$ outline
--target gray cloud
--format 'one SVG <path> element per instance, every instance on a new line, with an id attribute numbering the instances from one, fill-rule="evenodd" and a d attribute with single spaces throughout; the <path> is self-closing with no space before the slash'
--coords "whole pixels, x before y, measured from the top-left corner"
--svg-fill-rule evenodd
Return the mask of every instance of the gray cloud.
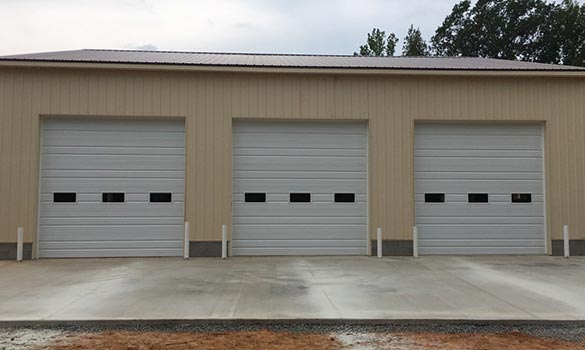
<path id="1" fill-rule="evenodd" d="M 363 0 L 359 2 L 352 0 L 299 0 L 295 1 L 275 0 L 104 0 L 99 1 L 81 0 L 32 0 L 10 1 L 0 1 L 0 54 L 5 54 L 85 48 L 132 48 L 194 51 L 322 53 L 352 54 L 365 40 L 366 34 L 374 27 L 394 32 L 402 39 L 410 23 L 420 26 L 427 40 L 458 0 Z"/>
<path id="2" fill-rule="evenodd" d="M 159 50 L 158 47 L 152 44 L 147 44 L 139 45 L 129 44 L 131 45 L 127 45 L 126 48 L 131 49 L 141 50 L 150 51 L 155 51 Z"/>

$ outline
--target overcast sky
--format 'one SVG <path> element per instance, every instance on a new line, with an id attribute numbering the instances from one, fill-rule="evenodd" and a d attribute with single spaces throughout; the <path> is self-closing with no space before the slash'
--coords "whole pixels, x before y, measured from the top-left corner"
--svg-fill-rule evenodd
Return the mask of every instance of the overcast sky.
<path id="1" fill-rule="evenodd" d="M 366 34 L 374 27 L 394 32 L 402 39 L 411 23 L 419 26 L 427 40 L 458 0 L 223 0 L 0 0 L 0 55 L 9 54 L 88 48 L 147 49 L 199 51 L 352 54 L 365 40 Z"/>

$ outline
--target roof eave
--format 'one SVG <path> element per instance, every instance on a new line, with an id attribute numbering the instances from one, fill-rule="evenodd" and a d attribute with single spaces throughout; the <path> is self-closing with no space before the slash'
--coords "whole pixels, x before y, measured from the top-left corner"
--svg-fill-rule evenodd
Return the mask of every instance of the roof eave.
<path id="1" fill-rule="evenodd" d="M 585 77 L 585 70 L 521 70 L 473 69 L 429 69 L 413 68 L 409 69 L 401 68 L 382 69 L 378 68 L 345 68 L 333 67 L 329 68 L 317 67 L 282 67 L 274 66 L 270 67 L 246 66 L 171 64 L 149 63 L 123 63 L 101 62 L 75 62 L 53 61 L 11 60 L 0 60 L 0 67 L 43 68 L 94 69 L 133 70 L 174 71 L 209 72 L 240 73 L 262 73 L 285 74 L 308 74 L 355 75 L 414 75 L 447 76 L 504 76 L 517 77 L 522 76 L 541 77 Z"/>

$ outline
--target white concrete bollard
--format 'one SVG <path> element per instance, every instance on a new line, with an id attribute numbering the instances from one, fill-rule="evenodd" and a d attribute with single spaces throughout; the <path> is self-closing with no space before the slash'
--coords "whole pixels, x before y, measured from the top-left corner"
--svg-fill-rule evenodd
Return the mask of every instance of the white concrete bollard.
<path id="1" fill-rule="evenodd" d="M 16 260 L 20 263 L 23 259 L 23 229 L 22 227 L 18 227 L 17 232 L 17 256 Z"/>
<path id="2" fill-rule="evenodd" d="M 564 251 L 564 256 L 565 258 L 569 258 L 570 254 L 569 247 L 569 227 L 568 225 L 564 225 L 563 227 L 563 231 Z"/>
<path id="3" fill-rule="evenodd" d="M 418 230 L 417 226 L 413 226 L 413 256 L 416 258 L 418 258 L 419 254 L 418 237 Z"/>
<path id="4" fill-rule="evenodd" d="M 383 255 L 382 250 L 382 230 L 381 228 L 377 228 L 377 257 L 380 259 L 382 259 Z"/>
<path id="5" fill-rule="evenodd" d="M 227 227 L 226 225 L 222 225 L 222 259 L 227 259 Z"/>
<path id="6" fill-rule="evenodd" d="M 189 259 L 190 251 L 190 246 L 189 248 L 190 240 L 190 236 L 189 231 L 190 233 L 189 226 L 190 228 L 189 222 L 185 222 L 184 225 L 184 259 Z"/>

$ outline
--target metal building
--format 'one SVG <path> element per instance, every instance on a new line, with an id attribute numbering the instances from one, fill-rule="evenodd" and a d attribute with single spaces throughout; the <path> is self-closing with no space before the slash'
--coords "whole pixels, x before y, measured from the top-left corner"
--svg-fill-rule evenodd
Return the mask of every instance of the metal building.
<path id="1" fill-rule="evenodd" d="M 585 217 L 582 204 L 585 190 L 585 68 L 477 58 L 426 58 L 202 53 L 99 50 L 80 50 L 0 57 L 0 259 L 15 258 L 17 228 L 23 227 L 27 258 L 154 256 L 182 256 L 186 244 L 192 256 L 220 256 L 223 224 L 228 228 L 229 255 L 368 255 L 377 248 L 376 229 L 382 228 L 384 255 L 413 255 L 413 226 L 418 228 L 420 254 L 561 254 L 563 224 L 570 227 L 572 254 L 585 254 Z M 189 222 L 186 242 L 184 222 Z"/>

